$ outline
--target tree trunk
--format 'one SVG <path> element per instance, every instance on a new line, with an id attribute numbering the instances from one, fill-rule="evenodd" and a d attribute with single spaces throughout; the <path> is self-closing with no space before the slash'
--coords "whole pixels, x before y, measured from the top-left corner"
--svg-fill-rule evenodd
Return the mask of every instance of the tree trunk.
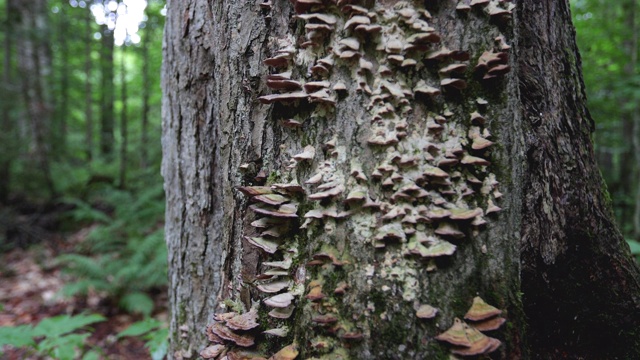
<path id="1" fill-rule="evenodd" d="M 120 136 L 121 137 L 120 152 L 119 187 L 122 189 L 126 188 L 127 151 L 128 145 L 128 136 L 127 101 L 127 88 L 126 77 L 125 54 L 126 45 L 121 45 L 120 57 L 121 55 L 120 74 L 121 96 L 121 101 Z"/>
<path id="2" fill-rule="evenodd" d="M 151 36 L 151 25 L 148 20 L 147 25 L 144 31 L 144 36 L 142 40 L 142 74 L 143 78 L 142 97 L 141 135 L 140 142 L 140 164 L 142 169 L 146 169 L 148 165 L 148 152 L 147 145 L 148 147 L 149 116 L 150 106 L 149 104 L 150 92 L 149 55 L 149 44 L 152 40 Z"/>
<path id="3" fill-rule="evenodd" d="M 94 124 L 93 117 L 93 104 L 92 79 L 92 53 L 93 31 L 92 32 L 93 14 L 89 11 L 85 11 L 85 69 L 85 132 L 85 149 L 88 162 L 93 158 L 93 128 Z"/>
<path id="4" fill-rule="evenodd" d="M 6 15 L 3 21 L 4 38 L 3 41 L 3 67 L 2 84 L 0 87 L 0 103 L 2 114 L 0 121 L 0 139 L 3 144 L 3 150 L 0 156 L 0 205 L 6 205 L 9 195 L 11 187 L 11 165 L 16 154 L 16 149 L 15 128 L 16 118 L 13 113 L 16 89 L 16 86 L 13 74 L 15 70 L 13 58 L 13 39 L 9 34 L 15 33 L 15 10 L 8 1 L 5 6 Z"/>
<path id="5" fill-rule="evenodd" d="M 114 109 L 115 89 L 113 75 L 114 77 L 114 63 L 113 59 L 114 45 L 114 32 L 103 25 L 100 63 L 102 80 L 101 97 L 100 145 L 101 154 L 108 160 L 112 160 L 114 148 Z"/>
<path id="6" fill-rule="evenodd" d="M 33 155 L 34 165 L 40 170 L 43 182 L 51 197 L 55 195 L 55 191 L 50 169 L 51 153 L 51 132 L 52 107 L 50 100 L 48 81 L 51 69 L 51 54 L 48 44 L 48 10 L 47 1 L 43 0 L 22 1 L 10 0 L 9 2 L 18 17 L 17 46 L 17 56 L 21 82 L 21 86 L 31 138 L 31 151 Z"/>
<path id="7" fill-rule="evenodd" d="M 56 116 L 54 129 L 53 144 L 53 152 L 56 157 L 63 157 L 66 150 L 67 124 L 67 120 L 70 116 L 69 111 L 69 81 L 70 77 L 69 68 L 69 49 L 70 35 L 69 33 L 70 5 L 63 2 L 60 5 L 60 11 L 58 15 L 58 34 L 57 38 L 60 48 L 60 71 L 59 75 L 60 87 L 60 96 L 56 108 Z"/>
<path id="8" fill-rule="evenodd" d="M 195 0 L 168 2 L 163 69 L 163 173 L 167 198 L 166 231 L 169 259 L 172 356 L 179 359 L 193 357 L 204 348 L 238 354 L 243 344 L 266 358 L 293 343 L 302 358 L 446 359 L 450 353 L 492 353 L 498 358 L 637 357 L 640 290 L 638 269 L 611 218 L 590 141 L 593 124 L 585 106 L 579 59 L 567 1 L 524 0 L 517 3 L 476 1 L 470 9 L 454 2 L 409 2 L 388 0 L 343 7 L 351 1 L 322 1 L 322 5 L 306 5 L 309 1 L 215 2 Z M 498 308 L 508 324 L 486 337 L 475 330 L 486 315 L 495 321 Z M 481 315 L 468 311 L 477 295 L 496 308 Z M 455 323 L 466 332 L 451 347 L 443 333 Z M 240 321 L 249 328 L 255 315 L 259 327 L 238 331 Z M 291 302 L 292 314 L 287 320 L 281 307 Z M 426 304 L 439 309 L 429 320 Z M 463 316 L 472 328 L 459 325 Z"/>
<path id="9" fill-rule="evenodd" d="M 630 110 L 630 116 L 633 124 L 631 133 L 632 139 L 632 146 L 635 162 L 631 173 L 636 174 L 635 183 L 635 195 L 633 219 L 633 237 L 635 241 L 640 241 L 640 182 L 637 181 L 637 175 L 640 174 L 640 109 L 635 102 L 635 98 L 628 101 L 634 104 Z M 629 12 L 628 14 L 631 32 L 632 36 L 628 46 L 630 58 L 626 71 L 631 79 L 635 78 L 638 72 L 638 62 L 639 40 L 639 26 L 637 16 L 638 5 L 637 0 L 631 0 Z"/>

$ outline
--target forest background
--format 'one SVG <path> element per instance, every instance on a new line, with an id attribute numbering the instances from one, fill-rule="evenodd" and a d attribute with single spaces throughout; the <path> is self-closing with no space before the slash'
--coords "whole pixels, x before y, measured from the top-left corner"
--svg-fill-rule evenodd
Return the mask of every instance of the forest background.
<path id="1" fill-rule="evenodd" d="M 161 100 L 160 77 L 164 0 L 89 1 L 63 0 L 0 0 L 1 42 L 0 129 L 0 357 L 17 358 L 50 356 L 58 359 L 133 358 L 162 359 L 166 354 L 166 249 L 163 235 L 164 195 L 160 173 L 161 151 Z M 572 11 L 581 54 L 589 107 L 597 127 L 594 138 L 597 157 L 620 229 L 640 262 L 640 74 L 638 70 L 640 23 L 637 0 L 572 0 Z"/>

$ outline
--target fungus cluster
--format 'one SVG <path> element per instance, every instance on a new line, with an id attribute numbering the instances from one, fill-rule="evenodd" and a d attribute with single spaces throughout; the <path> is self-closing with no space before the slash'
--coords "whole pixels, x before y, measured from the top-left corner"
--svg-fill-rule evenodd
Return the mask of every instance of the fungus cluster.
<path id="1" fill-rule="evenodd" d="M 367 318 L 348 318 L 340 313 L 340 303 L 348 300 L 352 277 L 364 273 L 368 283 L 394 295 L 397 282 L 403 299 L 413 304 L 418 319 L 432 319 L 438 315 L 438 309 L 421 303 L 421 268 L 434 272 L 437 258 L 451 257 L 487 225 L 487 218 L 500 211 L 498 182 L 491 170 L 491 153 L 494 140 L 489 130 L 492 122 L 490 104 L 482 98 L 461 102 L 475 81 L 497 80 L 509 72 L 508 45 L 504 36 L 495 36 L 495 46 L 478 55 L 454 47 L 434 28 L 430 12 L 406 1 L 366 8 L 358 0 L 291 0 L 304 37 L 279 39 L 274 55 L 262 62 L 271 69 L 264 82 L 272 93 L 257 98 L 262 104 L 307 102 L 299 114 L 279 122 L 284 128 L 293 129 L 287 148 L 301 150 L 286 154 L 288 161 L 278 172 L 293 182 L 239 188 L 251 201 L 249 208 L 258 218 L 251 222 L 253 235 L 245 235 L 246 242 L 264 252 L 253 295 L 260 297 L 259 307 L 269 312 L 260 325 L 244 330 L 235 325 L 243 319 L 250 323 L 251 314 L 219 314 L 206 331 L 213 344 L 205 350 L 208 358 L 234 358 L 238 347 L 254 347 L 254 336 L 286 337 L 294 310 L 305 314 L 311 323 L 309 343 L 313 352 L 338 357 L 346 346 L 367 336 Z M 454 355 L 488 354 L 500 346 L 500 342 L 481 333 L 496 329 L 505 321 L 498 310 L 477 299 L 465 317 L 470 325 L 456 318 L 453 328 L 435 338 L 451 343 Z M 310 126 L 302 118 L 329 122 L 341 116 L 339 104 L 347 95 L 363 99 L 364 113 L 351 120 L 358 124 L 357 147 L 348 150 L 353 141 L 337 129 L 303 142 L 294 135 Z M 510 19 L 513 3 L 496 0 L 459 0 L 455 9 L 461 18 L 482 13 L 499 25 Z M 343 242 L 344 228 L 337 230 L 348 217 L 354 239 L 369 244 L 379 263 L 375 266 L 349 262 Z M 299 353 L 291 345 L 274 354 L 271 359 L 294 359 Z M 294 232 L 311 241 L 304 248 L 291 236 Z M 374 162 L 359 163 L 357 156 L 366 152 Z M 271 10 L 271 0 L 259 4 L 263 12 Z M 325 137 L 321 145 L 313 143 L 320 137 Z M 328 277 L 339 278 L 329 285 Z M 305 219 L 298 227 L 298 217 Z M 470 67 L 473 57 L 478 63 Z"/>
<path id="2" fill-rule="evenodd" d="M 506 320 L 499 316 L 502 311 L 488 304 L 481 297 L 474 297 L 472 306 L 463 317 L 471 323 L 469 324 L 455 317 L 454 324 L 445 332 L 435 337 L 436 339 L 453 345 L 451 350 L 453 354 L 465 356 L 474 356 L 488 354 L 496 350 L 502 344 L 499 340 L 485 335 L 483 332 L 497 330 Z"/>

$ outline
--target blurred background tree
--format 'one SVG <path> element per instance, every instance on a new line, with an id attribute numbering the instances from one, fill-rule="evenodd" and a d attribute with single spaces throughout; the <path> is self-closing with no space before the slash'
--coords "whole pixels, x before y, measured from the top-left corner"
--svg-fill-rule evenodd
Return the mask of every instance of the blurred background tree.
<path id="1" fill-rule="evenodd" d="M 594 139 L 596 146 L 597 158 L 603 175 L 607 183 L 616 217 L 621 230 L 630 244 L 636 256 L 640 255 L 640 153 L 640 75 L 638 71 L 640 8 L 637 0 L 622 0 L 613 2 L 602 0 L 572 0 L 572 10 L 579 48 L 581 52 L 584 78 L 590 110 L 597 126 Z"/>
<path id="2" fill-rule="evenodd" d="M 54 248 L 55 266 L 67 274 L 63 294 L 84 300 L 91 294 L 100 294 L 101 309 L 89 309 L 107 314 L 128 313 L 136 318 L 147 318 L 166 310 L 166 249 L 163 236 L 164 195 L 160 173 L 161 98 L 160 85 L 161 50 L 165 5 L 164 0 L 0 0 L 1 43 L 0 130 L 0 250 L 8 254 L 10 250 L 38 244 Z M 75 242 L 72 235 L 83 231 L 85 235 Z M 0 295 L 0 313 L 5 304 Z M 0 335 L 0 355 L 4 343 Z M 0 276 L 6 269 L 0 265 Z"/>

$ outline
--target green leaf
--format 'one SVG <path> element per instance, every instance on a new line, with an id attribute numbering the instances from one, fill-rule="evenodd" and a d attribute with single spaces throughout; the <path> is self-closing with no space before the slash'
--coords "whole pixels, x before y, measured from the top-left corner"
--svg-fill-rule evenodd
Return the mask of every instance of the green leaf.
<path id="1" fill-rule="evenodd" d="M 164 324 L 160 321 L 152 318 L 149 318 L 144 320 L 136 322 L 131 325 L 126 329 L 117 334 L 117 339 L 127 336 L 140 336 L 160 327 Z"/>
<path id="2" fill-rule="evenodd" d="M 632 254 L 635 255 L 640 255 L 640 242 L 635 241 L 631 240 L 627 240 L 628 245 L 629 244 L 631 251 Z"/>
<path id="3" fill-rule="evenodd" d="M 147 336 L 148 340 L 145 345 L 145 346 L 149 348 L 150 353 L 153 360 L 162 360 L 167 353 L 168 349 L 168 329 L 160 329 L 151 333 Z"/>
<path id="4" fill-rule="evenodd" d="M 82 360 L 99 360 L 100 358 L 100 353 L 96 351 L 92 350 L 84 354 L 84 355 L 82 358 Z"/>
<path id="5" fill-rule="evenodd" d="M 55 337 L 47 337 L 38 344 L 37 349 L 40 353 L 49 355 L 60 360 L 74 360 L 76 354 L 76 350 L 82 348 L 86 339 L 91 334 L 86 333 L 84 334 L 70 334 L 65 336 Z"/>
<path id="6" fill-rule="evenodd" d="M 154 307 L 153 301 L 147 294 L 140 292 L 133 292 L 125 295 L 120 299 L 119 305 L 124 309 L 130 312 L 137 312 L 142 314 L 146 317 L 150 315 Z"/>
<path id="7" fill-rule="evenodd" d="M 43 319 L 34 329 L 34 336 L 45 336 L 49 338 L 57 337 L 79 329 L 89 324 L 104 321 L 105 319 L 102 315 L 96 314 L 85 315 L 81 314 L 74 316 L 64 315 Z"/>
<path id="8" fill-rule="evenodd" d="M 35 345 L 33 328 L 28 325 L 20 325 L 22 326 L 8 327 L 0 327 L 0 350 L 5 345 L 10 345 L 16 347 L 31 346 Z"/>

